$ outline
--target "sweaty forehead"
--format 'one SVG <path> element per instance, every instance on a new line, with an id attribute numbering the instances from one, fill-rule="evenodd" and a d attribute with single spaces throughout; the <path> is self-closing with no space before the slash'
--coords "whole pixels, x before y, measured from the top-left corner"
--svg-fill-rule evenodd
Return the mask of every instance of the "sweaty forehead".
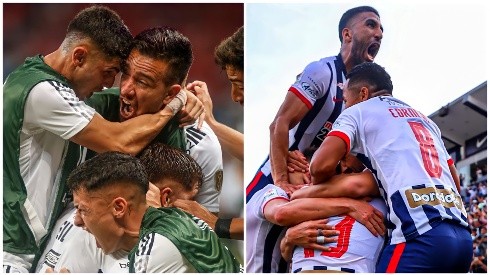
<path id="1" fill-rule="evenodd" d="M 165 61 L 155 59 L 145 55 L 136 50 L 133 50 L 125 63 L 130 67 L 126 69 L 134 70 L 137 73 L 141 73 L 146 75 L 150 75 L 155 77 L 163 75 L 166 67 L 167 67 Z"/>

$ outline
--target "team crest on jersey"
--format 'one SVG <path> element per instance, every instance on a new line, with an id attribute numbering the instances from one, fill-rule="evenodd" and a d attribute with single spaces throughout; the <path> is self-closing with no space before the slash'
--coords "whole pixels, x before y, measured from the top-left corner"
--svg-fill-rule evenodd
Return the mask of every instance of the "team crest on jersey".
<path id="1" fill-rule="evenodd" d="M 219 192 L 221 192 L 223 181 L 223 170 L 221 169 L 217 171 L 216 171 L 214 175 L 215 183 L 215 189 Z"/>
<path id="2" fill-rule="evenodd" d="M 58 262 L 61 255 L 52 249 L 46 254 L 45 259 L 45 263 L 46 265 L 51 267 L 54 268 Z"/>

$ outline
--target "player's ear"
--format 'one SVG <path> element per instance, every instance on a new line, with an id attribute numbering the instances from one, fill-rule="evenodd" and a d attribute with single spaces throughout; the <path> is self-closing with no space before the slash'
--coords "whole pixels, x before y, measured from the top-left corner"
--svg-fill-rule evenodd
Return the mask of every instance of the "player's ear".
<path id="1" fill-rule="evenodd" d="M 72 63 L 75 67 L 79 67 L 86 61 L 88 53 L 86 48 L 82 46 L 78 46 L 74 48 L 72 52 Z"/>
<path id="2" fill-rule="evenodd" d="M 345 27 L 342 31 L 342 36 L 343 40 L 342 38 L 343 43 L 349 42 L 352 41 L 352 33 L 350 29 L 346 28 Z"/>
<path id="3" fill-rule="evenodd" d="M 165 97 L 163 102 L 165 105 L 169 103 L 177 94 L 179 92 L 182 90 L 182 86 L 178 84 L 173 84 L 175 85 L 170 86 L 170 88 L 168 89 L 166 97 Z"/>
<path id="4" fill-rule="evenodd" d="M 170 196 L 172 192 L 172 189 L 168 187 L 166 187 L 160 190 L 161 199 L 161 203 L 162 207 L 169 207 L 170 203 Z"/>
<path id="5" fill-rule="evenodd" d="M 363 86 L 361 89 L 360 94 L 361 101 L 364 101 L 370 98 L 370 93 L 368 87 Z"/>
<path id="6" fill-rule="evenodd" d="M 112 202 L 112 210 L 114 217 L 118 218 L 122 218 L 128 211 L 128 203 L 124 198 L 120 197 L 116 197 Z"/>

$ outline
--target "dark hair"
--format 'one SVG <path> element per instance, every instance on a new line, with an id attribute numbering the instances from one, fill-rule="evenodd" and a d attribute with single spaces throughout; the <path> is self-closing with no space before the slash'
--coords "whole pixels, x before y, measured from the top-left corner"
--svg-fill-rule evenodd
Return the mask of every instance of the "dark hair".
<path id="1" fill-rule="evenodd" d="M 225 39 L 216 47 L 215 52 L 215 62 L 224 69 L 226 65 L 230 65 L 236 69 L 243 72 L 244 68 L 244 29 L 242 25 L 232 36 Z"/>
<path id="2" fill-rule="evenodd" d="M 347 74 L 346 79 L 349 79 L 349 87 L 360 84 L 367 84 L 371 86 L 374 92 L 382 90 L 385 90 L 391 94 L 392 94 L 393 86 L 390 75 L 386 72 L 384 68 L 379 65 L 375 63 L 365 62 L 358 65 L 354 66 L 352 70 Z"/>
<path id="3" fill-rule="evenodd" d="M 342 31 L 348 24 L 350 20 L 358 14 L 360 13 L 367 12 L 371 12 L 375 13 L 379 18 L 380 16 L 377 10 L 372 7 L 368 6 L 360 6 L 348 10 L 343 14 L 339 22 L 338 29 L 340 42 L 342 43 Z"/>
<path id="4" fill-rule="evenodd" d="M 79 12 L 68 25 L 67 32 L 67 37 L 73 35 L 77 35 L 85 36 L 91 39 L 95 44 L 106 56 L 111 58 L 116 57 L 123 59 L 127 58 L 129 54 L 132 41 L 133 38 L 128 28 L 116 12 L 104 6 L 94 5 Z"/>
<path id="5" fill-rule="evenodd" d="M 202 185 L 203 179 L 202 169 L 192 157 L 180 150 L 161 143 L 155 143 L 150 145 L 143 151 L 139 157 L 148 175 L 149 179 L 153 184 L 164 179 L 171 179 L 181 184 L 185 189 L 189 191 L 193 189 L 196 180 L 199 188 Z"/>
<path id="6" fill-rule="evenodd" d="M 136 49 L 142 54 L 151 58 L 164 61 L 168 63 L 168 67 L 166 70 L 165 79 L 163 80 L 166 85 L 180 84 L 183 82 L 187 75 L 193 60 L 193 56 L 191 44 L 188 38 L 173 28 L 164 26 L 147 29 L 137 35 L 134 40 L 133 50 Z"/>
<path id="7" fill-rule="evenodd" d="M 129 155 L 117 152 L 106 152 L 98 155 L 93 158 L 86 161 L 81 164 L 74 169 L 69 176 L 67 184 L 71 191 L 75 192 L 81 189 L 85 189 L 88 191 L 94 191 L 110 185 L 124 182 L 138 187 L 143 195 L 148 191 L 149 187 L 148 177 L 144 168 L 140 161 L 136 158 Z"/>

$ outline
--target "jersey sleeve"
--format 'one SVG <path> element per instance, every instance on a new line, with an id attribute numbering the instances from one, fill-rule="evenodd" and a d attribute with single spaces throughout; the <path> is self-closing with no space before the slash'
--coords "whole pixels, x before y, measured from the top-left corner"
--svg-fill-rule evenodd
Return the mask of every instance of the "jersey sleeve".
<path id="1" fill-rule="evenodd" d="M 24 112 L 24 124 L 26 129 L 35 132 L 43 129 L 59 136 L 64 139 L 69 139 L 82 130 L 91 120 L 95 114 L 95 110 L 79 100 L 72 89 L 54 81 L 45 81 L 34 86 L 26 100 Z"/>
<path id="2" fill-rule="evenodd" d="M 212 212 L 219 212 L 220 195 L 223 183 L 223 166 L 221 146 L 217 137 L 208 125 L 204 122 L 201 129 L 197 129 L 196 124 L 185 128 L 187 143 L 187 151 L 192 158 L 198 163 L 202 170 L 204 176 L 203 183 L 198 193 L 195 198 L 196 201 Z"/>
<path id="3" fill-rule="evenodd" d="M 151 233 L 141 239 L 138 245 L 138 249 L 136 253 L 134 267 L 136 273 L 172 273 L 197 272 L 194 268 L 185 258 L 180 252 L 178 248 L 167 238 L 157 233 Z"/>
<path id="4" fill-rule="evenodd" d="M 260 208 L 260 216 L 264 218 L 264 210 L 267 204 L 272 201 L 276 199 L 278 199 L 290 201 L 290 200 L 286 192 L 282 189 L 278 187 L 273 185 L 270 185 L 264 188 L 269 188 L 265 192 L 261 199 Z"/>
<path id="5" fill-rule="evenodd" d="M 335 136 L 341 138 L 345 142 L 346 146 L 346 154 L 353 150 L 357 145 L 356 140 L 359 134 L 358 127 L 360 120 L 360 114 L 355 105 L 343 111 L 333 124 L 332 129 L 327 136 Z"/>
<path id="6" fill-rule="evenodd" d="M 306 66 L 303 72 L 297 76 L 295 83 L 289 88 L 289 92 L 293 93 L 302 101 L 306 104 L 309 109 L 312 108 L 313 104 L 320 98 L 326 95 L 328 91 L 329 83 L 332 83 L 332 79 L 333 75 L 331 70 L 327 68 L 325 64 L 319 61 L 315 61 Z"/>

